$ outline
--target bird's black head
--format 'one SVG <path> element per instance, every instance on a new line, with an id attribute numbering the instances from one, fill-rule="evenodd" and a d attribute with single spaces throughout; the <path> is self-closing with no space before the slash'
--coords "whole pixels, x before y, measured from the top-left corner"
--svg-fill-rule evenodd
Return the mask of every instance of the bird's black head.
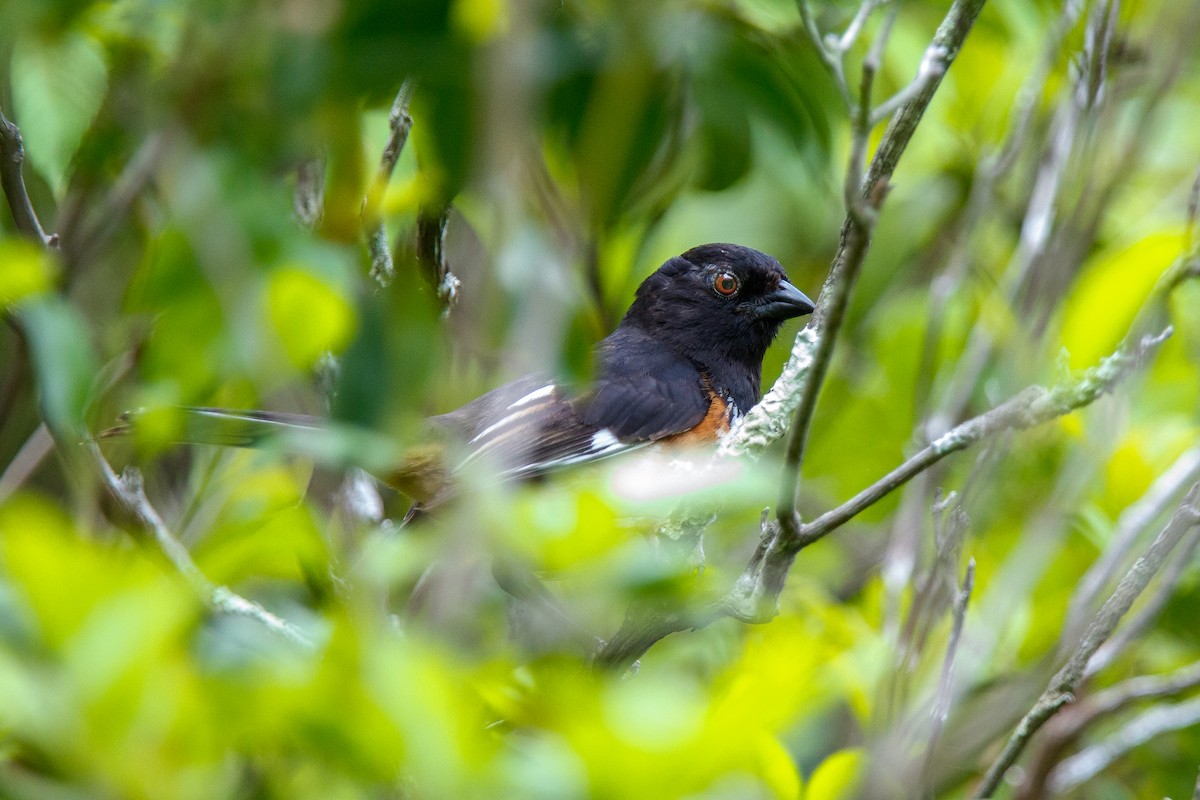
<path id="1" fill-rule="evenodd" d="M 707 363 L 715 359 L 751 367 L 757 375 L 767 348 L 785 320 L 811 313 L 815 304 L 789 282 L 777 259 L 752 248 L 732 244 L 716 243 L 698 246 L 666 262 L 638 287 L 635 300 L 621 324 L 639 326 L 711 370 L 719 371 L 720 364 Z"/>

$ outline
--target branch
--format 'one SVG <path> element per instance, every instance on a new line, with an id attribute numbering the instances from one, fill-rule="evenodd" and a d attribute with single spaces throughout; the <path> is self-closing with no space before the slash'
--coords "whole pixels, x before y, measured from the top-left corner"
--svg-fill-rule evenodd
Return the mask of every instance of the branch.
<path id="1" fill-rule="evenodd" d="M 869 241 L 857 241 L 846 234 L 853 221 L 849 215 L 842 228 L 842 241 L 819 298 L 812 321 L 797 337 L 781 377 L 764 397 L 725 438 L 719 451 L 722 456 L 759 454 L 788 431 L 787 419 L 805 402 L 815 408 L 815 394 L 819 388 L 824 370 L 818 359 L 822 338 L 835 339 L 853 281 L 860 269 L 869 247 Z M 921 62 L 935 61 L 937 77 L 921 81 L 921 87 L 890 121 L 867 171 L 860 195 L 878 207 L 887 185 L 946 71 L 953 62 L 985 0 L 956 0 L 949 10 Z M 806 401 L 802 396 L 810 391 L 814 397 Z M 801 0 L 800 7 L 804 15 L 806 3 Z"/>
<path id="2" fill-rule="evenodd" d="M 86 446 L 100 472 L 108 492 L 134 519 L 142 530 L 150 535 L 153 544 L 209 608 L 219 612 L 249 617 L 292 644 L 311 650 L 315 647 L 311 638 L 296 626 L 255 603 L 222 586 L 212 583 L 200 570 L 185 547 L 166 525 L 145 494 L 141 473 L 129 467 L 119 477 L 104 457 L 95 441 L 87 441 Z"/>
<path id="3" fill-rule="evenodd" d="M 19 128 L 6 117 L 0 109 L 0 185 L 8 201 L 15 225 L 22 234 L 49 249 L 58 249 L 58 236 L 45 232 L 33 207 L 25 185 L 23 174 L 24 148 Z"/>
<path id="4" fill-rule="evenodd" d="M 672 633 L 702 626 L 727 615 L 752 624 L 770 621 L 778 612 L 778 599 L 791 566 L 800 549 L 824 537 L 941 459 L 996 434 L 1031 428 L 1085 406 L 1112 390 L 1129 372 L 1162 344 L 1170 333 L 1169 328 L 1158 336 L 1146 336 L 1135 344 L 1128 343 L 1074 380 L 1049 389 L 1032 385 L 1004 403 L 957 426 L 843 504 L 798 528 L 795 539 L 785 543 L 779 522 L 763 521 L 759 544 L 746 567 L 729 593 L 690 610 L 656 609 L 631 612 L 615 637 L 599 649 L 594 660 L 597 666 L 627 668 L 658 640 Z"/>
<path id="5" fill-rule="evenodd" d="M 151 538 L 159 551 L 209 607 L 215 611 L 250 617 L 289 642 L 311 650 L 315 646 L 310 637 L 293 624 L 226 588 L 212 583 L 199 569 L 184 546 L 168 528 L 145 494 L 140 473 L 129 468 L 119 477 L 104 457 L 95 441 L 88 440 L 85 445 L 97 466 L 108 492 Z M 21 171 L 23 148 L 19 130 L 0 112 L 0 144 L 4 157 L 0 167 L 4 191 L 12 209 L 19 229 L 26 235 L 39 240 L 44 247 L 51 249 L 58 247 L 58 236 L 45 234 L 25 192 Z M 36 436 L 28 444 L 34 444 Z"/>
<path id="6" fill-rule="evenodd" d="M 1180 552 L 1164 573 L 1153 595 L 1143 606 L 1090 660 L 1085 675 L 1091 677 L 1111 664 L 1134 641 L 1150 628 L 1162 610 L 1173 597 L 1179 582 L 1192 563 L 1192 559 L 1200 545 L 1200 530 L 1192 532 L 1184 543 Z"/>
<path id="7" fill-rule="evenodd" d="M 797 6 L 806 32 L 834 81 L 835 86 L 848 110 L 853 110 L 853 102 L 845 76 L 843 59 L 844 49 L 835 50 L 828 46 L 816 24 L 807 0 L 797 0 Z M 853 29 L 855 37 L 875 4 L 869 0 L 865 0 L 847 32 L 848 37 Z M 853 37 L 849 40 L 852 44 Z"/>
<path id="8" fill-rule="evenodd" d="M 1034 706 L 1026 713 L 1001 753 L 989 769 L 974 796 L 978 800 L 992 797 L 1008 769 L 1016 760 L 1033 735 L 1061 708 L 1074 700 L 1074 693 L 1085 672 L 1088 662 L 1113 631 L 1152 578 L 1162 567 L 1170 553 L 1183 537 L 1200 522 L 1200 481 L 1191 487 L 1183 501 L 1155 540 L 1129 570 L 1092 621 L 1075 651 L 1051 681 Z"/>
<path id="9" fill-rule="evenodd" d="M 380 210 L 383 198 L 413 123 L 409 108 L 415 84 L 410 78 L 402 83 L 389 112 L 389 137 L 385 145 L 375 177 L 364 200 L 361 215 L 371 263 L 370 276 L 382 287 L 388 286 L 394 277 L 395 271 L 390 245 Z"/>
<path id="10" fill-rule="evenodd" d="M 762 569 L 743 576 L 759 609 L 765 600 L 774 606 L 796 553 L 820 539 L 948 455 L 998 433 L 1029 428 L 1088 405 L 1110 390 L 1127 375 L 1128 371 L 1164 342 L 1173 329 L 1167 328 L 1161 335 L 1144 337 L 1133 345 L 1125 345 L 1074 381 L 1049 389 L 1039 386 L 1031 386 L 999 406 L 953 428 L 879 480 L 842 505 L 799 527 L 791 539 L 781 535 L 765 556 Z"/>

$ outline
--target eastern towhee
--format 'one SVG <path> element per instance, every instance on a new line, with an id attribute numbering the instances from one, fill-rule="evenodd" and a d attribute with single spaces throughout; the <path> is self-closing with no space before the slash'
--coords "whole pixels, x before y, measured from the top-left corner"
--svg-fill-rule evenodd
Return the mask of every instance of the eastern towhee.
<path id="1" fill-rule="evenodd" d="M 376 472 L 381 479 L 411 497 L 417 510 L 434 506 L 449 496 L 455 473 L 482 460 L 501 478 L 528 478 L 560 467 L 593 461 L 652 444 L 696 446 L 715 441 L 758 401 L 764 353 L 785 320 L 813 312 L 814 302 L 790 283 L 777 259 L 756 250 L 733 244 L 714 243 L 698 246 L 664 263 L 637 288 L 635 299 L 616 330 L 597 345 L 594 380 L 585 390 L 574 392 L 540 376 L 528 376 L 494 389 L 456 410 L 429 419 L 433 425 L 462 444 L 466 456 L 456 465 L 446 467 L 442 448 L 409 451 L 398 466 Z M 193 418 L 185 441 L 234 445 L 253 445 L 272 433 L 324 426 L 319 418 L 288 414 L 193 408 L 184 411 Z"/>

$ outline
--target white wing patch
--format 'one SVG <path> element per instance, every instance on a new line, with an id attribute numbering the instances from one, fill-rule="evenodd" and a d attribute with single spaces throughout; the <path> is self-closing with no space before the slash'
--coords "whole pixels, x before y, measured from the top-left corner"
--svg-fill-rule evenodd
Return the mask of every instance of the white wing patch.
<path id="1" fill-rule="evenodd" d="M 556 387 L 554 384 L 549 384 L 527 394 L 509 405 L 508 409 L 515 409 L 521 406 L 542 398 L 550 396 L 555 391 Z"/>
<path id="2" fill-rule="evenodd" d="M 511 471 L 512 475 L 517 476 L 571 465 L 599 460 L 616 454 L 640 449 L 652 445 L 649 441 L 626 443 L 621 443 L 610 430 L 606 428 L 594 432 L 587 448 L 575 454 L 521 467 Z"/>
<path id="3" fill-rule="evenodd" d="M 527 406 L 538 400 L 549 397 L 553 394 L 556 388 L 555 384 L 549 384 L 525 395 L 507 406 L 506 411 L 516 413 L 507 413 L 494 423 L 488 426 L 469 440 L 468 445 L 473 445 L 486 438 L 491 434 L 507 425 L 511 424 L 526 413 L 519 410 L 522 406 Z"/>
<path id="4" fill-rule="evenodd" d="M 609 429 L 605 428 L 599 430 L 593 435 L 591 445 L 592 451 L 597 454 L 603 453 L 621 446 L 621 444 L 615 435 Z"/>

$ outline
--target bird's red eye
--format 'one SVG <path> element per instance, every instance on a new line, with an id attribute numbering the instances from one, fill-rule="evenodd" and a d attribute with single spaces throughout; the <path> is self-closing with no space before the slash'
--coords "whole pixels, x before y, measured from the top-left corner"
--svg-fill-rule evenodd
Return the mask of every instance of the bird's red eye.
<path id="1" fill-rule="evenodd" d="M 713 281 L 713 286 L 716 292 L 723 296 L 733 296 L 738 290 L 740 285 L 737 277 L 728 271 L 718 272 Z"/>

